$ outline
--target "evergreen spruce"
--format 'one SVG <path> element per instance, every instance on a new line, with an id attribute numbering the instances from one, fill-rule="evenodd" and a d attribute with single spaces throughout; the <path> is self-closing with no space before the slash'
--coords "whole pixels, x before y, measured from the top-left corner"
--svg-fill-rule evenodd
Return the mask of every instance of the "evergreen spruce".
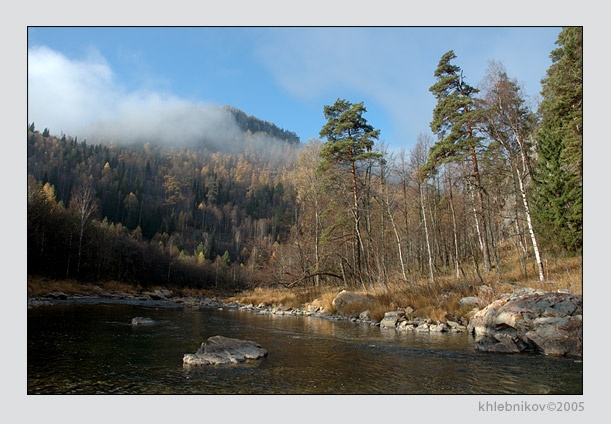
<path id="1" fill-rule="evenodd" d="M 542 121 L 536 138 L 537 158 L 535 165 L 535 186 L 533 192 L 533 198 L 535 222 L 548 234 L 548 238 L 559 243 L 561 248 L 571 251 L 580 251 L 583 243 L 582 225 L 583 217 L 583 36 L 581 27 L 569 27 L 562 30 L 556 43 L 559 47 L 551 52 L 552 64 L 548 70 L 546 78 L 542 80 L 542 100 L 539 109 Z"/>

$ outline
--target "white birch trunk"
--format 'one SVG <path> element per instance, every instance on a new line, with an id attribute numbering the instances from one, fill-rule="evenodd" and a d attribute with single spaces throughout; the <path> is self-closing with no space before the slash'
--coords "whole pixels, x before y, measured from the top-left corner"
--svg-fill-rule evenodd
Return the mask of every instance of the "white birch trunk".
<path id="1" fill-rule="evenodd" d="M 543 266 L 537 241 L 533 226 L 532 221 L 528 199 L 523 177 L 519 170 L 516 170 L 518 181 L 520 191 L 524 209 L 527 225 L 533 248 L 538 269 L 539 279 L 542 283 L 545 280 Z"/>
<path id="2" fill-rule="evenodd" d="M 428 262 L 429 266 L 430 278 L 431 282 L 434 282 L 433 264 L 431 248 L 427 222 L 424 204 L 423 184 L 419 184 L 419 188 L 421 209 L 424 229 L 428 255 Z"/>

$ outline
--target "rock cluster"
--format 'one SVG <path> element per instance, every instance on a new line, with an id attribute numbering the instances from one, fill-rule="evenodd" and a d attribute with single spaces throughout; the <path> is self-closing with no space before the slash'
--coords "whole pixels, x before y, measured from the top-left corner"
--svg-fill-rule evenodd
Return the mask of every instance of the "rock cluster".
<path id="1" fill-rule="evenodd" d="M 235 364 L 249 360 L 255 360 L 266 357 L 268 354 L 267 350 L 263 348 L 255 342 L 220 336 L 214 336 L 209 338 L 203 343 L 195 354 L 185 354 L 183 358 L 183 365 L 193 366 Z"/>
<path id="2" fill-rule="evenodd" d="M 431 319 L 419 318 L 411 318 L 410 316 L 413 312 L 412 308 L 407 308 L 394 311 L 386 312 L 384 317 L 380 323 L 380 327 L 384 329 L 394 329 L 400 331 L 429 332 L 435 332 L 442 333 L 447 332 L 460 333 L 466 331 L 466 326 L 458 322 L 450 320 L 446 321 L 436 321 Z"/>
<path id="3" fill-rule="evenodd" d="M 475 337 L 475 346 L 479 351 L 512 353 L 525 352 L 534 352 L 557 356 L 582 357 L 583 345 L 582 326 L 583 300 L 581 295 L 558 292 L 533 291 L 528 293 L 516 293 L 501 297 L 473 315 L 467 328 Z"/>
<path id="4" fill-rule="evenodd" d="M 141 293 L 140 297 L 156 300 L 162 300 L 171 298 L 173 296 L 173 292 L 169 290 L 165 289 L 160 289 L 156 290 L 150 291 L 145 291 Z"/>
<path id="5" fill-rule="evenodd" d="M 321 307 L 309 304 L 302 308 L 295 308 L 279 306 L 272 306 L 261 304 L 255 306 L 251 304 L 245 305 L 234 303 L 224 305 L 224 307 L 250 311 L 257 314 L 297 316 L 310 316 L 334 321 L 347 320 L 356 323 L 360 323 L 400 331 L 433 332 L 449 332 L 458 333 L 467 331 L 466 323 L 459 319 L 455 321 L 450 320 L 444 321 L 438 321 L 426 318 L 412 317 L 414 310 L 410 307 L 387 312 L 381 321 L 373 319 L 367 307 L 372 305 L 374 301 L 357 293 L 348 292 L 344 290 L 332 301 L 335 308 L 340 307 L 341 312 L 329 314 Z"/>

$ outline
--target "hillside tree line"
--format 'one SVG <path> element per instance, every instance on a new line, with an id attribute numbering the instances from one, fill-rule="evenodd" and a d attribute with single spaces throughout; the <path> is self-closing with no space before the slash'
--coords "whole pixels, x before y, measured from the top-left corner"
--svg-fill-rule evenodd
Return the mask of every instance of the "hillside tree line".
<path id="1" fill-rule="evenodd" d="M 547 280 L 546 259 L 561 255 L 580 255 L 583 247 L 582 229 L 583 203 L 582 28 L 564 27 L 550 56 L 552 62 L 542 83 L 542 101 L 534 111 L 516 79 L 508 75 L 501 63 L 491 61 L 483 79 L 477 86 L 469 84 L 453 50 L 441 56 L 430 91 L 438 103 L 431 112 L 430 133 L 422 132 L 409 151 L 390 152 L 379 140 L 380 131 L 367 121 L 365 104 L 341 99 L 322 109 L 326 121 L 318 137 L 301 144 L 294 134 L 229 107 L 245 132 L 240 149 L 230 152 L 211 151 L 204 147 L 172 148 L 147 144 L 129 146 L 92 144 L 64 135 L 57 137 L 28 125 L 28 273 L 58 278 L 72 278 L 82 281 L 121 280 L 145 287 L 154 285 L 194 287 L 240 288 L 273 284 L 288 286 L 331 284 L 369 289 L 394 283 L 409 284 L 449 277 L 469 281 L 502 280 L 519 266 L 520 278 Z"/>

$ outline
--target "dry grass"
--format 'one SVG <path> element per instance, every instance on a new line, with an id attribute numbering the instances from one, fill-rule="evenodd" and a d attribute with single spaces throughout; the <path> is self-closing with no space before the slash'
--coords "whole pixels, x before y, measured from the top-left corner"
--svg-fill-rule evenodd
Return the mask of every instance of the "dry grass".
<path id="1" fill-rule="evenodd" d="M 320 308 L 327 313 L 332 314 L 336 312 L 335 307 L 333 301 L 337 294 L 337 290 L 328 289 L 327 291 L 320 292 L 312 301 L 305 304 L 309 304 L 315 307 L 319 307 Z"/>
<path id="2" fill-rule="evenodd" d="M 472 296 L 478 297 L 483 305 L 489 304 L 503 293 L 509 293 L 524 287 L 549 291 L 565 290 L 582 295 L 582 257 L 556 259 L 545 263 L 547 282 L 539 282 L 534 264 L 529 264 L 526 278 L 517 258 L 510 258 L 503 263 L 500 278 L 498 272 L 480 273 L 484 280 L 483 284 L 477 277 L 470 282 L 458 281 L 453 277 L 437 277 L 434 283 L 425 278 L 411 280 L 408 284 L 397 279 L 384 287 L 380 286 L 370 287 L 367 291 L 348 287 L 328 287 L 283 289 L 273 288 L 259 288 L 243 293 L 230 299 L 245 304 L 293 307 L 302 307 L 306 305 L 320 306 L 326 311 L 331 313 L 335 312 L 332 302 L 337 293 L 344 289 L 369 297 L 372 301 L 367 305 L 372 318 L 379 320 L 383 318 L 385 312 L 408 307 L 412 308 L 414 317 L 428 318 L 440 321 L 459 317 L 468 318 L 474 313 L 472 308 L 459 305 L 460 298 Z M 356 310 L 365 306 L 356 304 L 354 311 L 340 311 L 349 315 L 360 312 Z M 467 269 L 465 275 L 471 275 Z"/>
<path id="3" fill-rule="evenodd" d="M 306 303 L 310 303 L 316 299 L 319 305 L 327 310 L 331 307 L 331 303 L 337 292 L 331 288 L 319 288 L 315 287 L 299 288 L 290 289 L 286 288 L 272 288 L 258 287 L 254 289 L 242 292 L 235 296 L 230 297 L 225 300 L 229 301 L 233 301 L 245 304 L 273 306 L 295 307 L 293 308 L 303 307 Z"/>
<path id="4" fill-rule="evenodd" d="M 322 287 L 270 288 L 260 287 L 229 297 L 224 297 L 224 301 L 234 301 L 244 304 L 300 308 L 311 305 L 322 308 L 327 313 L 337 313 L 332 301 L 342 289 L 356 292 L 369 298 L 367 305 L 355 305 L 352 311 L 342 310 L 342 314 L 355 314 L 366 308 L 373 319 L 381 320 L 386 312 L 402 308 L 412 308 L 414 317 L 430 318 L 437 320 L 460 317 L 469 318 L 472 313 L 472 308 L 459 306 L 459 300 L 464 297 L 473 296 L 480 298 L 482 304 L 488 304 L 503 293 L 512 292 L 523 287 L 527 287 L 549 291 L 565 290 L 582 295 L 583 287 L 583 262 L 581 257 L 550 259 L 544 263 L 547 281 L 542 283 L 538 281 L 536 270 L 533 264 L 528 264 L 526 279 L 518 258 L 510 258 L 503 263 L 501 275 L 493 271 L 482 275 L 484 283 L 475 278 L 459 281 L 452 277 L 437 277 L 433 284 L 427 278 L 413 279 L 408 283 L 396 279 L 384 286 L 380 285 L 370 286 L 367 291 L 360 287 Z M 112 281 L 94 284 L 84 284 L 71 280 L 67 281 L 28 277 L 28 295 L 43 295 L 50 292 L 59 291 L 68 294 L 100 293 L 100 291 L 136 294 L 143 289 L 128 284 Z M 182 296 L 203 297 L 224 296 L 211 290 L 182 289 L 175 290 L 175 294 Z M 475 276 L 467 269 L 464 274 Z"/>
<path id="5" fill-rule="evenodd" d="M 35 296 L 45 295 L 54 292 L 61 292 L 67 295 L 88 294 L 97 294 L 101 292 L 120 293 L 137 294 L 141 288 L 125 283 L 114 281 L 99 282 L 95 284 L 87 283 L 81 283 L 75 280 L 58 280 L 32 276 L 28 276 L 27 283 L 27 291 L 28 295 Z"/>
<path id="6" fill-rule="evenodd" d="M 582 294 L 583 278 L 583 257 L 579 256 L 543 258 L 543 263 L 545 282 L 541 283 L 538 278 L 538 269 L 532 257 L 527 264 L 521 264 L 519 258 L 515 255 L 509 255 L 504 260 L 501 266 L 502 272 L 501 277 L 501 281 L 508 282 L 521 287 L 531 287 L 536 289 L 551 290 L 568 290 L 573 293 Z M 498 275 L 491 273 L 487 278 L 491 281 L 498 280 Z"/>
<path id="7" fill-rule="evenodd" d="M 177 296 L 199 298 L 205 297 L 206 298 L 218 297 L 219 293 L 216 291 L 208 289 L 183 288 L 182 289 L 172 290 Z"/>
<path id="8" fill-rule="evenodd" d="M 388 311 L 392 310 L 409 308 L 413 309 L 413 317 L 428 318 L 439 320 L 445 320 L 448 314 L 451 314 L 457 310 L 458 306 L 458 300 L 462 297 L 473 294 L 471 292 L 467 292 L 460 286 L 455 287 L 455 292 L 445 285 L 432 285 L 425 282 L 418 282 L 408 285 L 396 285 L 392 286 L 387 290 L 380 290 L 380 292 L 375 294 L 381 305 L 380 309 Z"/>
<path id="9" fill-rule="evenodd" d="M 376 302 L 373 306 L 369 308 L 369 315 L 371 319 L 377 321 L 381 321 L 384 317 L 385 313 L 391 310 L 387 306 L 382 304 L 378 302 Z"/>
<path id="10" fill-rule="evenodd" d="M 102 293 L 138 295 L 145 291 L 151 291 L 166 289 L 165 287 L 158 286 L 148 287 L 144 290 L 141 286 L 115 281 L 102 281 L 94 283 L 82 283 L 75 280 L 59 280 L 33 276 L 28 276 L 27 281 L 27 293 L 31 296 L 42 296 L 54 292 L 61 292 L 67 295 L 94 295 Z M 175 295 L 186 297 L 210 297 L 219 296 L 219 293 L 212 290 L 187 288 L 172 290 Z"/>

